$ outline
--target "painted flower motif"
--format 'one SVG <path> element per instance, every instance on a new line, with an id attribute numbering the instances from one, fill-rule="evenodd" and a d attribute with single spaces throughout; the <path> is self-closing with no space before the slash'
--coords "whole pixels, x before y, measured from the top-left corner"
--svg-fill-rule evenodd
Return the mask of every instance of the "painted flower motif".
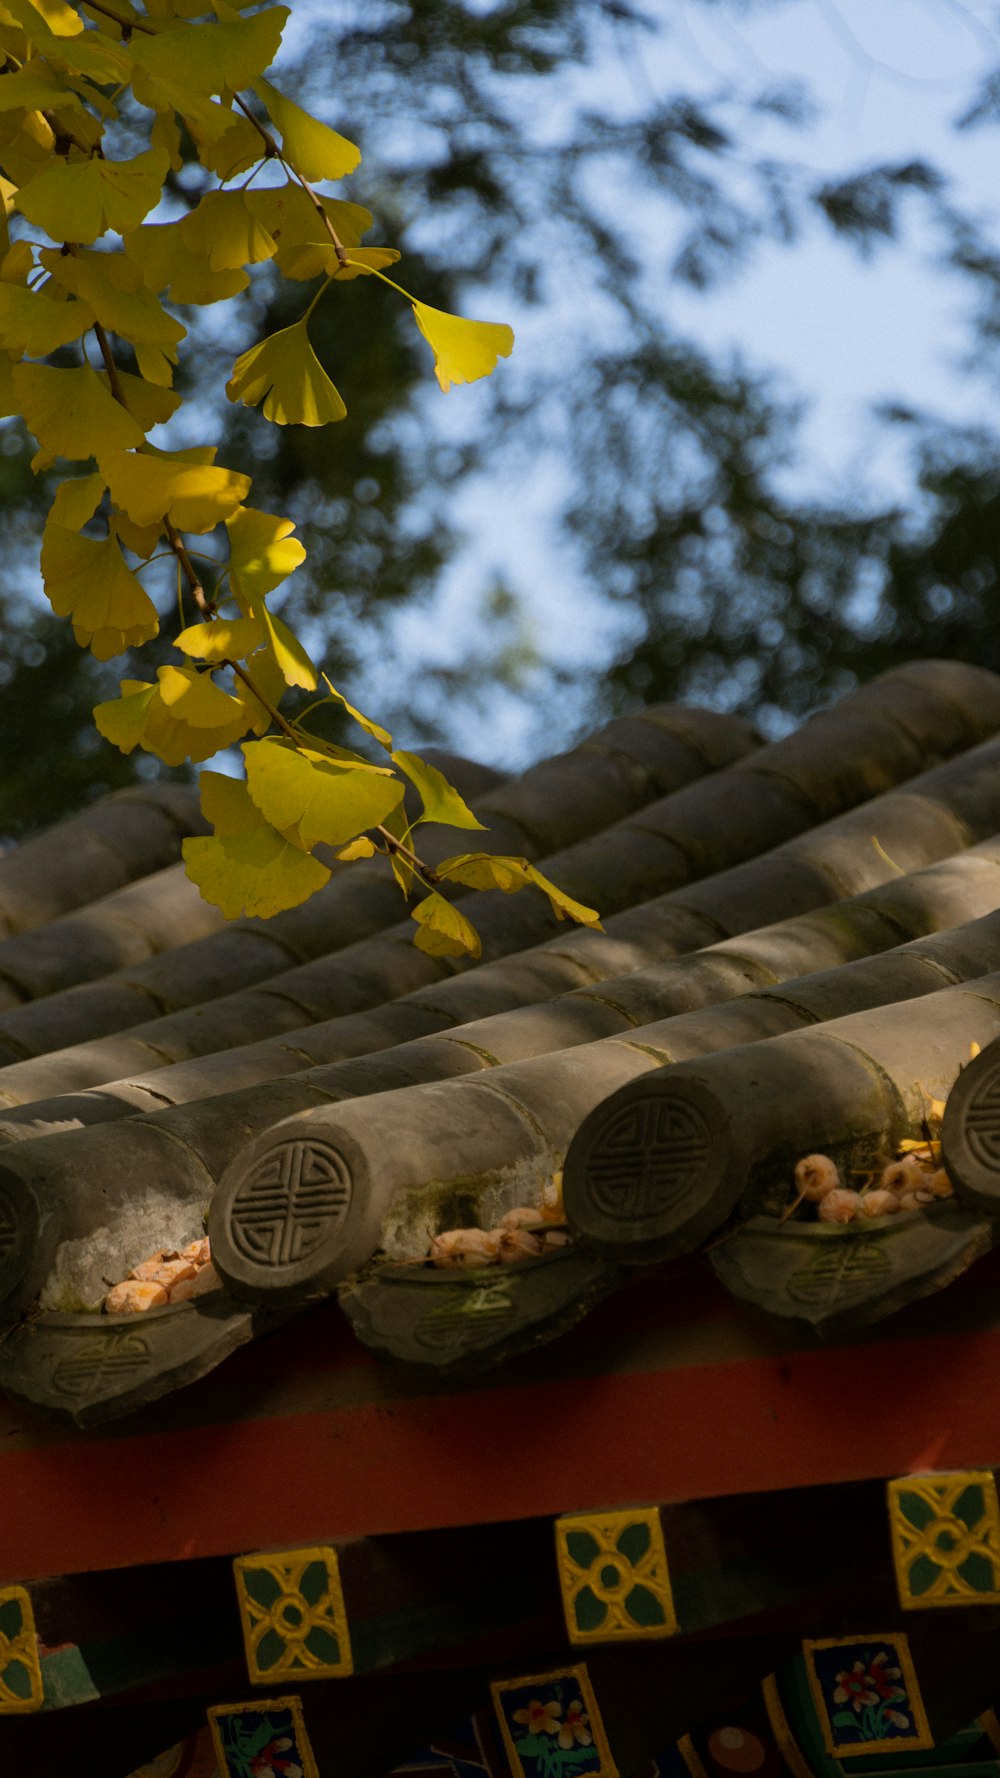
<path id="1" fill-rule="evenodd" d="M 906 1693 L 904 1688 L 889 1683 L 893 1680 L 901 1679 L 901 1668 L 887 1666 L 889 1656 L 883 1652 L 874 1657 L 869 1666 L 868 1679 L 875 1688 L 881 1701 L 905 1699 Z"/>
<path id="2" fill-rule="evenodd" d="M 565 1719 L 558 1732 L 558 1745 L 564 1749 L 570 1749 L 575 1741 L 584 1747 L 592 1744 L 592 1735 L 588 1724 L 589 1720 L 581 1700 L 573 1700 L 568 1707 Z"/>
<path id="3" fill-rule="evenodd" d="M 890 1708 L 886 1708 L 884 1713 L 887 1720 L 898 1728 L 905 1729 L 909 1729 L 911 1725 L 908 1717 L 899 1711 Z"/>
<path id="4" fill-rule="evenodd" d="M 878 1692 L 873 1689 L 868 1672 L 863 1662 L 859 1660 L 854 1663 L 850 1672 L 842 1671 L 836 1675 L 837 1683 L 833 1696 L 837 1704 L 850 1703 L 855 1712 L 860 1712 L 862 1707 L 876 1704 L 878 1700 Z"/>
<path id="5" fill-rule="evenodd" d="M 255 1778 L 303 1778 L 302 1767 L 296 1762 L 280 1756 L 294 1745 L 289 1737 L 273 1738 L 250 1762 L 251 1770 Z"/>
<path id="6" fill-rule="evenodd" d="M 514 1712 L 514 1720 L 527 1726 L 529 1733 L 538 1735 L 547 1734 L 560 1736 L 560 1744 L 568 1746 L 572 1744 L 572 1739 L 564 1744 L 561 1739 L 564 1728 L 558 1720 L 561 1713 L 561 1704 L 555 1700 L 543 1704 L 540 1700 L 534 1699 L 524 1708 Z"/>

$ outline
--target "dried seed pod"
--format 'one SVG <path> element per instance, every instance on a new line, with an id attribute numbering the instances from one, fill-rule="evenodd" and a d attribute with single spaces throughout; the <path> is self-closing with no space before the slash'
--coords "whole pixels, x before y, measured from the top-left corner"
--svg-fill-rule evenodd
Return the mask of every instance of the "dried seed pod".
<path id="1" fill-rule="evenodd" d="M 168 1300 L 167 1292 L 161 1284 L 149 1281 L 128 1279 L 112 1287 L 104 1299 L 104 1309 L 108 1314 L 135 1313 L 165 1305 Z"/>
<path id="2" fill-rule="evenodd" d="M 170 1304 L 195 1299 L 222 1287 L 222 1281 L 215 1269 L 214 1265 L 209 1262 L 198 1269 L 194 1276 L 181 1280 L 168 1291 Z"/>
<path id="3" fill-rule="evenodd" d="M 929 1191 L 923 1189 L 910 1191 L 899 1195 L 899 1206 L 901 1211 L 924 1210 L 935 1201 L 934 1195 Z"/>
<path id="4" fill-rule="evenodd" d="M 541 1209 L 529 1206 L 520 1206 L 508 1210 L 501 1219 L 500 1225 L 501 1229 L 519 1229 L 538 1230 L 544 1228 L 546 1219 Z"/>
<path id="5" fill-rule="evenodd" d="M 881 1189 L 895 1192 L 899 1196 L 919 1189 L 927 1177 L 927 1171 L 923 1162 L 914 1154 L 906 1154 L 896 1161 L 890 1163 L 883 1171 L 880 1182 Z"/>
<path id="6" fill-rule="evenodd" d="M 835 1223 L 846 1223 L 854 1219 L 858 1214 L 863 1201 L 859 1193 L 842 1187 L 827 1191 L 818 1203 L 818 1216 L 821 1221 Z"/>
<path id="7" fill-rule="evenodd" d="M 432 1238 L 429 1256 L 431 1263 L 440 1268 L 485 1266 L 499 1263 L 500 1254 L 500 1232 L 475 1228 L 446 1231 Z"/>
<path id="8" fill-rule="evenodd" d="M 839 1170 L 831 1157 L 821 1154 L 810 1154 L 797 1162 L 794 1173 L 795 1187 L 800 1197 L 818 1204 L 832 1191 L 840 1188 L 841 1182 Z"/>
<path id="9" fill-rule="evenodd" d="M 949 1176 L 944 1168 L 939 1168 L 934 1171 L 928 1171 L 920 1189 L 931 1193 L 934 1198 L 946 1198 L 954 1195 L 954 1188 Z"/>
<path id="10" fill-rule="evenodd" d="M 144 1261 L 130 1272 L 129 1277 L 136 1280 L 162 1285 L 167 1292 L 175 1285 L 186 1279 L 195 1277 L 198 1268 L 193 1262 L 179 1257 L 166 1259 L 158 1263 L 151 1260 Z"/>
<path id="11" fill-rule="evenodd" d="M 867 1218 L 874 1218 L 897 1213 L 900 1207 L 899 1200 L 895 1193 L 880 1188 L 861 1195 L 860 1202 L 860 1215 Z"/>
<path id="12" fill-rule="evenodd" d="M 542 1251 L 542 1243 L 539 1237 L 525 1228 L 503 1228 L 500 1230 L 499 1253 L 501 1263 L 507 1263 L 539 1255 Z"/>

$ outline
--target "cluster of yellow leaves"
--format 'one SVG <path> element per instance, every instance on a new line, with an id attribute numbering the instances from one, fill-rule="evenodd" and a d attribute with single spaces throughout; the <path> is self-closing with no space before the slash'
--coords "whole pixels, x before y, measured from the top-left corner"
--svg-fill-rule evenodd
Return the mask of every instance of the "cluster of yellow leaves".
<path id="1" fill-rule="evenodd" d="M 306 557 L 291 521 L 249 505 L 250 476 L 216 463 L 215 448 L 162 449 L 148 436 L 180 408 L 172 382 L 187 329 L 173 308 L 222 302 L 248 289 L 252 267 L 271 261 L 286 279 L 319 285 L 300 320 L 238 353 L 226 393 L 279 424 L 322 426 L 344 418 L 346 405 L 308 338 L 309 317 L 331 286 L 377 276 L 403 295 L 432 354 L 441 390 L 488 376 L 514 343 L 509 327 L 456 317 L 421 303 L 386 275 L 400 257 L 393 247 L 361 245 L 373 216 L 355 203 L 315 191 L 311 182 L 338 181 L 358 167 L 360 150 L 265 79 L 289 16 L 288 6 L 211 0 L 120 0 L 110 8 L 58 0 L 0 0 L 0 418 L 19 414 L 36 440 L 35 471 L 75 464 L 57 489 L 43 533 L 41 565 L 46 594 L 82 645 L 104 661 L 157 637 L 162 619 L 140 576 L 160 552 L 174 555 L 192 601 L 175 636 L 178 664 L 160 665 L 153 679 L 130 677 L 94 713 L 100 733 L 125 753 L 142 747 L 170 765 L 204 761 L 241 742 L 245 777 L 202 773 L 202 805 L 214 832 L 184 844 L 189 874 L 225 913 L 268 915 L 301 902 L 328 881 L 331 863 L 384 852 L 406 895 L 417 880 L 432 891 L 414 910 L 418 944 L 433 954 L 478 953 L 478 938 L 446 889 L 541 887 L 561 917 L 597 921 L 523 860 L 472 852 L 431 871 L 419 859 L 413 831 L 426 821 L 477 830 L 481 823 L 446 779 L 345 700 L 327 679 L 319 700 L 342 709 L 386 757 L 385 764 L 319 741 L 279 711 L 288 688 L 317 691 L 320 675 L 301 642 L 266 602 Z M 219 180 L 181 217 L 158 216 L 168 173 L 181 170 L 185 132 L 206 172 Z M 147 116 L 147 143 L 137 151 L 135 101 Z M 412 821 L 403 805 L 409 784 L 422 810 Z M 207 554 L 186 539 L 211 539 Z"/>

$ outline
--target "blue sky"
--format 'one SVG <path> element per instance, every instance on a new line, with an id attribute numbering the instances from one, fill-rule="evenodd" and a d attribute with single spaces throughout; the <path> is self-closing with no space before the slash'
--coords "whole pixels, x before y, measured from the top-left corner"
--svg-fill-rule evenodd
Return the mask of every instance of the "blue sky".
<path id="1" fill-rule="evenodd" d="M 611 45 L 599 63 L 565 88 L 565 103 L 594 94 L 624 111 L 680 87 L 707 95 L 726 83 L 802 80 L 820 106 L 819 119 L 798 137 L 778 125 L 762 127 L 759 148 L 801 162 L 803 181 L 811 184 L 872 162 L 926 158 L 949 174 L 955 198 L 998 226 L 997 131 L 954 131 L 983 73 L 1000 64 L 1000 23 L 996 9 L 980 0 L 797 0 L 759 6 L 726 0 L 656 0 L 647 11 L 669 22 L 631 55 Z M 806 396 L 809 405 L 792 480 L 798 491 L 861 490 L 872 497 L 906 490 L 904 463 L 870 418 L 873 403 L 894 398 L 965 420 L 994 417 L 997 390 L 961 364 L 967 344 L 965 290 L 934 266 L 935 240 L 915 211 L 904 242 L 863 260 L 816 219 L 796 245 L 760 247 L 748 272 L 704 293 L 663 282 L 663 325 L 716 351 L 737 351 L 750 366 L 778 371 L 788 392 Z M 581 579 L 553 524 L 563 479 L 556 460 L 470 483 L 460 505 L 470 544 L 446 576 L 433 609 L 400 620 L 399 646 L 442 659 L 456 658 L 475 625 L 483 585 L 499 573 L 526 595 L 531 631 L 540 649 L 589 664 L 607 656 L 607 611 Z M 503 313 L 518 329 L 517 375 L 522 387 L 558 347 L 572 313 L 570 302 L 547 312 Z M 537 710 L 500 696 L 488 711 L 488 753 L 516 764 L 539 746 Z M 646 230 L 656 251 L 666 249 L 681 220 L 643 206 L 615 190 L 616 214 L 632 236 Z M 472 751 L 484 751 L 482 715 L 453 713 L 448 738 Z M 570 738 L 577 714 L 569 707 L 548 715 L 546 744 Z M 459 431 L 475 423 L 476 391 L 462 390 L 463 413 L 436 418 Z M 366 689 L 376 703 L 385 680 L 374 663 Z"/>

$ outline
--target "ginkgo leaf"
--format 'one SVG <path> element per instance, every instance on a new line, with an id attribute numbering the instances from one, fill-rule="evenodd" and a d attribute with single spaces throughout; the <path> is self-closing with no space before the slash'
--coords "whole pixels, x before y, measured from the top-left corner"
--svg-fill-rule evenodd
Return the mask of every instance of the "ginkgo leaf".
<path id="1" fill-rule="evenodd" d="M 260 604 L 258 611 L 260 622 L 266 633 L 271 653 L 279 668 L 286 684 L 308 690 L 315 690 L 317 683 L 317 672 L 302 644 L 284 622 L 273 614 L 264 606 Z"/>
<path id="2" fill-rule="evenodd" d="M 58 155 L 18 193 L 17 207 L 28 220 L 57 240 L 81 243 L 92 242 L 109 229 L 121 233 L 136 229 L 159 200 L 168 165 L 167 155 L 161 149 L 151 149 L 129 161 L 115 162 L 95 157 L 73 162 Z"/>
<path id="3" fill-rule="evenodd" d="M 247 271 L 237 269 L 215 272 L 204 262 L 193 258 L 185 247 L 179 223 L 147 224 L 123 237 L 125 254 L 139 269 L 147 287 L 154 292 L 169 293 L 171 300 L 181 304 L 206 305 L 225 300 L 247 288 L 250 280 Z"/>
<path id="4" fill-rule="evenodd" d="M 121 253 L 82 252 L 75 255 L 65 255 L 56 250 L 43 250 L 39 259 L 57 283 L 83 301 L 99 322 L 107 329 L 125 337 L 134 345 L 141 343 L 172 349 L 185 337 L 187 330 L 177 319 L 166 312 L 153 292 L 144 285 L 139 268 Z"/>
<path id="5" fill-rule="evenodd" d="M 193 464 L 160 454 L 119 452 L 100 455 L 103 469 L 114 501 L 139 526 L 151 525 L 166 517 L 180 530 L 204 534 L 235 511 L 249 491 L 251 483 L 248 476 L 215 465 Z"/>
<path id="6" fill-rule="evenodd" d="M 102 500 L 105 489 L 104 477 L 98 472 L 83 476 L 64 479 L 57 487 L 48 513 L 47 522 L 73 532 L 80 532 L 94 515 Z"/>
<path id="7" fill-rule="evenodd" d="M 0 264 L 0 282 L 24 286 L 34 268 L 34 257 L 31 244 L 24 240 L 18 240 L 6 251 Z"/>
<path id="8" fill-rule="evenodd" d="M 124 754 L 130 754 L 141 741 L 150 704 L 157 692 L 157 685 L 145 681 L 123 680 L 119 682 L 120 696 L 97 704 L 93 712 L 95 723 L 99 733 Z"/>
<path id="9" fill-rule="evenodd" d="M 543 891 L 548 898 L 553 912 L 559 920 L 570 920 L 599 930 L 603 929 L 598 912 L 572 898 L 529 863 L 527 867 L 527 872 L 531 882 Z"/>
<path id="10" fill-rule="evenodd" d="M 394 751 L 391 756 L 394 762 L 413 783 L 421 796 L 423 812 L 418 821 L 436 822 L 460 828 L 483 830 L 484 825 L 474 815 L 458 792 L 437 768 L 421 759 L 414 752 Z"/>
<path id="11" fill-rule="evenodd" d="M 244 192 L 212 191 L 203 196 L 198 206 L 178 224 L 179 232 L 189 252 L 205 260 L 212 271 L 229 270 L 272 258 L 278 243 L 248 205 Z"/>
<path id="12" fill-rule="evenodd" d="M 344 862 L 351 862 L 374 856 L 378 849 L 372 841 L 365 836 L 361 836 L 339 850 L 334 854 L 338 860 Z"/>
<path id="13" fill-rule="evenodd" d="M 144 433 L 139 421 L 115 400 L 104 380 L 90 366 L 66 369 L 36 364 L 22 364 L 14 366 L 13 381 L 21 414 L 41 447 L 35 463 L 49 465 L 57 455 L 72 459 L 86 459 L 98 452 L 126 450 L 142 442 Z"/>
<path id="14" fill-rule="evenodd" d="M 404 803 L 401 802 L 397 809 L 391 812 L 381 824 L 385 834 L 397 841 L 403 850 L 387 845 L 386 849 L 392 873 L 404 897 L 408 898 L 412 890 L 414 877 L 414 868 L 409 857 L 411 830 Z"/>
<path id="15" fill-rule="evenodd" d="M 301 424 L 313 427 L 344 419 L 347 411 L 342 399 L 313 352 L 304 322 L 300 321 L 264 339 L 237 358 L 225 390 L 229 399 L 253 406 L 263 402 L 264 416 L 280 424 Z"/>
<path id="16" fill-rule="evenodd" d="M 345 766 L 309 749 L 297 749 L 275 739 L 244 744 L 249 794 L 264 816 L 307 852 L 320 842 L 335 846 L 345 844 L 360 833 L 379 824 L 402 799 L 403 787 L 397 778 L 376 769 Z"/>
<path id="17" fill-rule="evenodd" d="M 294 531 L 294 521 L 242 505 L 226 522 L 230 545 L 229 573 L 230 583 L 236 596 L 256 600 L 273 590 L 297 568 L 307 555 L 303 544 L 290 534 Z"/>
<path id="18" fill-rule="evenodd" d="M 5 354 L 0 352 L 0 419 L 20 414 L 19 404 L 16 397 L 13 381 L 13 372 L 14 366 L 11 359 Z"/>
<path id="19" fill-rule="evenodd" d="M 314 203 L 298 184 L 289 183 L 283 186 L 248 190 L 245 195 L 248 207 L 278 243 L 279 255 L 289 246 L 309 244 L 331 245 L 330 236 Z M 365 207 L 321 195 L 320 205 L 343 246 L 350 248 L 359 246 L 363 235 L 373 223 L 372 214 Z"/>
<path id="20" fill-rule="evenodd" d="M 122 43 L 112 41 L 99 31 L 67 30 L 69 7 L 64 9 L 46 0 L 44 6 L 34 4 L 34 0 L 5 0 L 3 12 L 15 20 L 25 32 L 29 42 L 58 70 L 66 69 L 88 76 L 100 86 L 127 83 L 131 74 L 132 64 L 129 52 Z"/>
<path id="21" fill-rule="evenodd" d="M 279 92 L 266 80 L 260 78 L 253 82 L 254 90 L 263 101 L 281 136 L 285 156 L 301 175 L 310 180 L 337 180 L 353 172 L 362 160 L 360 150 L 351 142 L 318 120 Z"/>
<path id="22" fill-rule="evenodd" d="M 431 346 L 435 356 L 435 374 L 444 393 L 454 384 L 465 384 L 491 374 L 499 357 L 509 357 L 514 345 L 514 334 L 509 325 L 470 320 L 441 311 L 419 302 L 412 302 L 413 310 L 419 329 Z"/>
<path id="23" fill-rule="evenodd" d="M 212 100 L 207 112 L 201 110 L 198 117 L 185 114 L 185 122 L 202 166 L 223 180 L 229 180 L 261 160 L 264 153 L 264 145 L 258 131 L 249 119 L 241 115 L 235 115 L 226 107 Z"/>
<path id="24" fill-rule="evenodd" d="M 350 281 L 398 262 L 401 256 L 397 249 L 385 247 L 350 247 L 350 262 L 342 264 L 334 247 L 328 238 L 325 242 L 293 244 L 277 252 L 276 263 L 283 276 L 296 281 L 310 281 L 322 275 L 341 281 Z"/>
<path id="25" fill-rule="evenodd" d="M 117 384 L 128 410 L 139 424 L 144 432 L 169 419 L 181 405 L 181 396 L 172 390 L 149 384 L 139 377 L 119 369 L 117 373 Z M 99 380 L 105 388 L 109 388 L 107 374 L 98 372 Z M 126 448 L 109 444 L 107 448 Z"/>
<path id="26" fill-rule="evenodd" d="M 160 387 L 171 388 L 173 380 L 173 368 L 177 361 L 176 351 L 133 340 L 132 342 L 140 374 L 145 381 Z"/>
<path id="27" fill-rule="evenodd" d="M 411 910 L 411 917 L 420 927 L 414 941 L 417 948 L 432 956 L 468 955 L 478 959 L 482 953 L 481 941 L 473 926 L 458 909 L 434 891 Z"/>
<path id="28" fill-rule="evenodd" d="M 197 115 L 196 100 L 247 87 L 274 61 L 290 8 L 277 6 L 232 23 L 187 24 L 133 40 L 131 48 L 134 65 L 133 89 L 139 102 L 155 109 L 174 108 L 185 114 Z"/>
<path id="29" fill-rule="evenodd" d="M 385 749 L 391 752 L 392 746 L 392 738 L 388 731 L 351 704 L 333 685 L 324 672 L 323 678 L 331 698 L 343 708 L 351 718 Z"/>
<path id="30" fill-rule="evenodd" d="M 126 514 L 113 509 L 109 519 L 110 528 L 123 544 L 144 560 L 152 555 L 162 535 L 162 526 L 157 524 L 146 526 L 136 525 Z"/>
<path id="31" fill-rule="evenodd" d="M 234 837 L 201 837 L 184 839 L 181 849 L 188 877 L 198 888 L 203 898 L 220 909 L 228 920 L 242 916 L 266 918 L 300 905 L 328 883 L 332 872 L 317 859 L 293 845 L 259 816 L 257 829 Z"/>
<path id="32" fill-rule="evenodd" d="M 208 770 L 200 774 L 198 783 L 201 812 L 219 837 L 232 837 L 257 830 L 262 820 L 260 812 L 250 799 L 245 780 Z"/>
<path id="33" fill-rule="evenodd" d="M 155 637 L 160 627 L 156 610 L 135 574 L 126 566 L 117 539 L 91 540 L 50 522 L 45 529 L 41 554 L 41 565 L 46 593 L 57 616 L 70 617 L 78 644 L 89 648 L 98 660 L 106 660 Z"/>
<path id="34" fill-rule="evenodd" d="M 176 637 L 174 646 L 186 655 L 207 662 L 246 659 L 264 644 L 265 634 L 262 624 L 254 618 L 222 619 L 189 626 Z"/>
<path id="35" fill-rule="evenodd" d="M 83 301 L 54 301 L 11 282 L 0 282 L 0 347 L 34 357 L 47 355 L 61 346 L 81 337 L 94 323 L 94 313 Z"/>
<path id="36" fill-rule="evenodd" d="M 6 72 L 0 84 L 0 111 L 23 109 L 37 109 L 58 112 L 81 110 L 80 100 L 76 95 L 46 62 L 37 57 L 32 57 L 19 70 Z"/>
<path id="37" fill-rule="evenodd" d="M 34 11 L 38 13 L 54 35 L 71 36 L 79 34 L 84 28 L 83 21 L 77 12 L 63 0 L 31 0 Z"/>
<path id="38" fill-rule="evenodd" d="M 210 671 L 200 671 L 194 667 L 159 667 L 156 686 L 130 681 L 121 699 L 99 706 L 98 730 L 126 753 L 137 745 L 172 766 L 204 760 L 243 737 L 252 724 L 246 704 L 217 687 Z"/>
<path id="39" fill-rule="evenodd" d="M 437 875 L 446 880 L 455 881 L 474 889 L 498 889 L 505 893 L 514 893 L 529 885 L 535 885 L 545 893 L 557 918 L 568 919 L 603 930 L 597 911 L 578 902 L 561 890 L 524 858 L 482 853 L 475 853 L 447 859 L 437 866 Z"/>

